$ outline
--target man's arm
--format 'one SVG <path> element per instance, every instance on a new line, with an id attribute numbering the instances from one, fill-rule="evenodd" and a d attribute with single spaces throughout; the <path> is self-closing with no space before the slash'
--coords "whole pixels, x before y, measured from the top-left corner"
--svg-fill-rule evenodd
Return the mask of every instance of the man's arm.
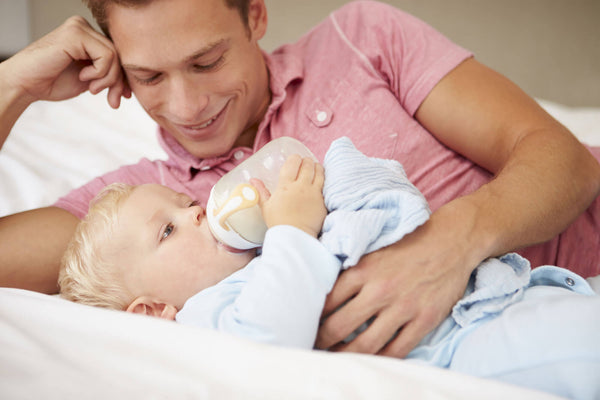
<path id="1" fill-rule="evenodd" d="M 457 199 L 439 208 L 423 226 L 396 244 L 364 257 L 357 266 L 343 273 L 329 297 L 324 312 L 325 316 L 354 296 L 347 304 L 326 319 L 320 330 L 317 345 L 324 348 L 334 345 L 372 316 L 377 316 L 369 328 L 354 341 L 337 349 L 403 357 L 430 331 L 440 323 L 463 293 L 471 272 L 483 259 L 553 238 L 576 218 L 598 194 L 600 189 L 600 166 L 571 133 L 541 109 L 536 102 L 505 78 L 472 59 L 463 63 L 450 73 L 434 88 L 416 113 L 416 118 L 441 142 L 494 173 L 496 178 L 472 194 Z M 400 328 L 398 336 L 391 340 Z"/>
<path id="2" fill-rule="evenodd" d="M 472 221 L 476 234 L 474 242 L 483 246 L 482 257 L 493 256 L 551 239 L 564 229 L 589 206 L 600 191 L 600 166 L 586 148 L 563 126 L 548 114 L 533 100 L 507 79 L 472 59 L 464 63 L 447 79 L 442 80 L 434 92 L 426 99 L 416 115 L 417 119 L 441 141 L 459 153 L 495 174 L 495 179 L 472 195 L 459 199 L 466 207 L 478 209 Z M 440 110 L 445 110 L 448 115 L 440 115 Z"/>
<path id="3" fill-rule="evenodd" d="M 58 293 L 57 282 L 60 261 L 63 254 L 79 220 L 68 212 L 56 207 L 48 207 L 16 214 L 0 218 L 0 282 L 2 286 L 23 288 L 48 293 Z"/>
<path id="4" fill-rule="evenodd" d="M 18 89 L 10 84 L 10 76 L 4 72 L 6 64 L 0 62 L 0 149 L 2 148 L 12 128 L 17 120 L 24 111 L 29 106 L 30 102 L 22 97 Z"/>
<path id="5" fill-rule="evenodd" d="M 87 90 L 96 94 L 108 87 L 108 103 L 115 108 L 119 106 L 121 96 L 130 97 L 130 92 L 123 78 L 117 54 L 112 42 L 92 28 L 86 20 L 81 17 L 71 17 L 64 24 L 0 64 L 0 147 L 4 142 L 17 119 L 30 104 L 38 100 L 48 100 L 53 101 L 64 100 L 74 97 Z"/>
<path id="6" fill-rule="evenodd" d="M 108 101 L 111 106 L 118 107 L 121 96 L 129 96 L 129 91 L 123 79 L 116 51 L 108 39 L 96 31 L 82 17 L 72 17 L 57 29 L 0 64 L 0 148 L 4 143 L 17 119 L 30 104 L 38 100 L 62 100 L 71 98 L 87 90 L 96 93 L 108 88 Z M 77 222 L 77 218 L 55 206 L 4 217 L 0 221 L 0 286 L 11 286 L 55 293 L 59 261 Z"/>

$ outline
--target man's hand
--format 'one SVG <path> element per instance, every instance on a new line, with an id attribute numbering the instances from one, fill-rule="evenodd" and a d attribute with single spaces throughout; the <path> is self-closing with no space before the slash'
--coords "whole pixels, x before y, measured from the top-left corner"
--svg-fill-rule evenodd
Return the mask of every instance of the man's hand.
<path id="1" fill-rule="evenodd" d="M 250 181 L 258 189 L 261 198 L 260 202 L 265 222 L 269 228 L 276 225 L 289 225 L 297 227 L 315 238 L 320 232 L 327 211 L 325 206 L 322 192 L 324 181 L 324 171 L 321 165 L 309 158 L 302 159 L 299 155 L 292 155 L 285 162 L 280 172 L 279 181 L 274 191 L 271 195 L 261 182 L 257 180 Z"/>
<path id="2" fill-rule="evenodd" d="M 456 228 L 450 229 L 456 214 L 450 210 L 442 208 L 425 224 L 397 243 L 363 257 L 358 265 L 343 272 L 329 295 L 323 312 L 324 320 L 319 331 L 316 344 L 318 348 L 402 357 L 406 356 L 418 343 L 448 315 L 452 307 L 463 296 L 471 271 L 479 262 L 463 258 L 469 252 L 464 248 L 468 244 L 456 240 Z M 352 341 L 346 344 L 339 343 L 361 325 L 374 316 L 369 327 Z"/>
<path id="3" fill-rule="evenodd" d="M 76 16 L 70 18 L 58 28 L 27 47 L 3 63 L 1 76 L 5 85 L 10 85 L 31 103 L 37 100 L 64 100 L 74 97 L 87 90 L 95 94 L 107 88 L 109 89 L 108 102 L 114 109 L 119 106 L 121 97 L 130 97 L 131 93 L 124 80 L 116 51 L 111 41 L 100 33 L 94 30 L 84 18 Z"/>

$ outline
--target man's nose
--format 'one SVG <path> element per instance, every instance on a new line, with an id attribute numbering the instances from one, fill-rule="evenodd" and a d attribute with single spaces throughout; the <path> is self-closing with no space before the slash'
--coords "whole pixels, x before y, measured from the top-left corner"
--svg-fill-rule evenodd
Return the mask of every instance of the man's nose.
<path id="1" fill-rule="evenodd" d="M 196 124 L 201 122 L 202 114 L 209 102 L 209 96 L 199 87 L 190 80 L 183 78 L 173 78 L 169 85 L 168 108 L 171 119 L 178 124 Z"/>

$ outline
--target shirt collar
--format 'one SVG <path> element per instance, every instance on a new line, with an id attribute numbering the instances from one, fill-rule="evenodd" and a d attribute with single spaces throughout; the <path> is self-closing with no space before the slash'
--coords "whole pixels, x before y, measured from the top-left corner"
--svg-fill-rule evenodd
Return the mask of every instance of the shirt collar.
<path id="1" fill-rule="evenodd" d="M 263 53 L 270 76 L 270 87 L 273 99 L 272 104 L 276 103 L 276 99 L 281 103 L 285 97 L 285 90 L 291 83 L 297 80 L 302 80 L 304 73 L 304 68 L 301 57 L 295 57 L 288 44 L 279 48 L 271 54 Z"/>
<path id="2" fill-rule="evenodd" d="M 170 133 L 159 127 L 158 130 L 158 139 L 161 146 L 168 155 L 167 164 L 172 172 L 176 175 L 177 178 L 183 181 L 189 181 L 194 177 L 196 172 L 210 169 L 232 158 L 235 150 L 236 149 L 232 149 L 224 155 L 208 158 L 198 158 L 189 153 Z"/>

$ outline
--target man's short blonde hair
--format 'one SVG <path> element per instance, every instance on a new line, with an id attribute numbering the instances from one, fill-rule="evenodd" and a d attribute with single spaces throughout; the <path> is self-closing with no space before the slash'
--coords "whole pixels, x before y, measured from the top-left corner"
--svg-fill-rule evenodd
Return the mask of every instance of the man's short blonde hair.
<path id="1" fill-rule="evenodd" d="M 63 257 L 59 274 L 59 281 L 60 293 L 63 298 L 76 302 L 94 306 L 120 310 L 125 310 L 134 298 L 124 285 L 123 270 L 127 266 L 117 265 L 114 261 L 115 257 L 108 257 L 120 246 L 114 244 L 114 235 L 118 222 L 120 207 L 129 196 L 135 187 L 127 184 L 117 183 L 106 186 L 92 201 L 88 213 L 83 220 L 79 223 Z"/>

